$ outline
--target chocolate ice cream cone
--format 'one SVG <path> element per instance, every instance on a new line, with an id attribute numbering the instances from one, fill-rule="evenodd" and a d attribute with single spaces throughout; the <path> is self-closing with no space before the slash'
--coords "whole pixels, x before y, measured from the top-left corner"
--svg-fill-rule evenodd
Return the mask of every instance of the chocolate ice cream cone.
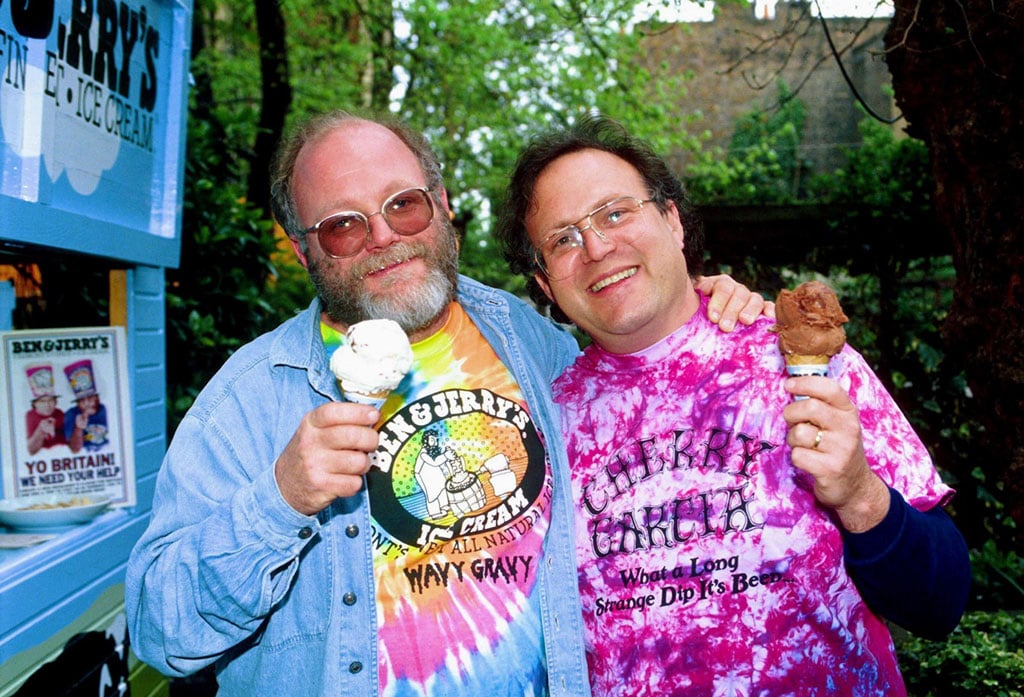
<path id="1" fill-rule="evenodd" d="M 834 292 L 823 283 L 813 281 L 802 284 L 792 291 L 782 289 L 776 303 L 776 325 L 771 329 L 779 334 L 779 348 L 785 360 L 787 374 L 791 376 L 828 376 L 830 357 L 840 352 L 845 344 L 845 332 L 842 325 L 849 320 L 843 312 Z"/>

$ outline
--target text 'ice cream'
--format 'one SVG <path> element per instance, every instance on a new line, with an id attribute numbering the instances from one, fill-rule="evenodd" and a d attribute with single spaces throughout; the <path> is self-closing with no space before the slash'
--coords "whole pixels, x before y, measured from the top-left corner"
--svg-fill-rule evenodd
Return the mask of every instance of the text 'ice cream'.
<path id="1" fill-rule="evenodd" d="M 333 354 L 330 363 L 330 368 L 340 383 L 343 392 L 348 400 L 379 406 L 398 385 L 411 368 L 413 360 L 413 353 L 407 336 L 398 323 L 388 319 L 376 319 L 359 322 L 350 326 L 346 334 L 346 340 Z"/>
<path id="2" fill-rule="evenodd" d="M 847 339 L 842 325 L 848 321 L 834 292 L 826 284 L 816 281 L 809 281 L 791 291 L 783 289 L 776 300 L 776 325 L 771 329 L 779 334 L 779 348 L 786 361 L 788 372 L 792 375 L 826 375 L 829 358 L 841 351 Z"/>

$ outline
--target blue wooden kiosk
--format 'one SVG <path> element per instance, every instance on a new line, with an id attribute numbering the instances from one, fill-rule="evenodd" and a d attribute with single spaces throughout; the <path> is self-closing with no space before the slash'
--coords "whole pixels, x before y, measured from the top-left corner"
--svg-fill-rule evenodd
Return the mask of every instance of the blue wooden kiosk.
<path id="1" fill-rule="evenodd" d="M 166 447 L 166 335 L 164 301 L 164 271 L 179 264 L 192 0 L 26 0 L 0 3 L 0 265 L 29 265 L 57 257 L 79 266 L 103 269 L 107 277 L 109 323 L 125 330 L 137 504 L 111 510 L 35 546 L 0 550 L 0 695 L 124 695 L 129 688 L 135 697 L 167 693 L 167 684 L 132 658 L 124 622 L 124 574 L 129 552 L 147 524 L 155 478 Z M 11 283 L 0 283 L 0 329 L 23 329 L 13 323 L 16 294 Z"/>

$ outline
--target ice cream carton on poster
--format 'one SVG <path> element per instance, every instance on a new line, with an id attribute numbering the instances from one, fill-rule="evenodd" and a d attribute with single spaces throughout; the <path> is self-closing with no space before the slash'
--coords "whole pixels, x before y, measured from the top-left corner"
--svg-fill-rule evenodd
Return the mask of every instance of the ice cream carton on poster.
<path id="1" fill-rule="evenodd" d="M 2 458 L 3 500 L 44 497 L 57 501 L 107 501 L 114 507 L 135 505 L 134 446 L 127 367 L 125 333 L 123 327 L 88 327 L 68 329 L 0 332 L 0 425 L 0 454 Z"/>

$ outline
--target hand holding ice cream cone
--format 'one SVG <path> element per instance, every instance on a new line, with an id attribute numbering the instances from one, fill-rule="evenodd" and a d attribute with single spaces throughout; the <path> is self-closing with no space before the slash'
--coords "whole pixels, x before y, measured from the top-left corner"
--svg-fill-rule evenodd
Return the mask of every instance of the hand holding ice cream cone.
<path id="1" fill-rule="evenodd" d="M 888 488 L 869 467 L 865 456 L 858 411 L 844 390 L 833 380 L 810 385 L 805 394 L 797 394 L 784 411 L 784 417 L 790 426 L 786 441 L 792 449 L 792 465 L 806 477 L 817 501 L 834 511 L 843 527 L 854 532 L 862 532 L 876 526 L 888 511 Z M 789 376 L 828 375 L 829 359 L 842 350 L 846 342 L 844 323 L 848 321 L 834 292 L 824 283 L 812 281 L 800 285 L 792 291 L 782 289 L 776 303 L 776 325 L 771 329 L 779 334 L 779 349 L 785 359 Z"/>

